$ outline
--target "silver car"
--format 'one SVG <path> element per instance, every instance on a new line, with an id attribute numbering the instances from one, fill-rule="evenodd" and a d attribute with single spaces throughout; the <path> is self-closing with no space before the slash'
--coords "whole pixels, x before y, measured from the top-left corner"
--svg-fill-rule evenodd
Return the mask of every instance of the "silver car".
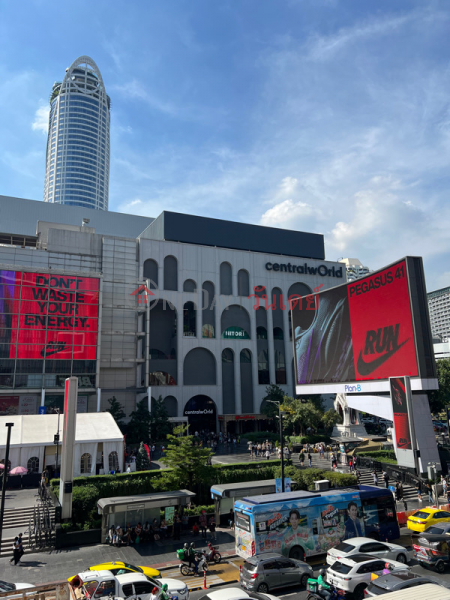
<path id="1" fill-rule="evenodd" d="M 369 584 L 364 593 L 366 597 L 373 597 L 400 590 L 407 589 L 411 589 L 428 583 L 432 583 L 450 589 L 450 584 L 441 580 L 430 576 L 424 576 L 411 572 L 405 572 L 407 571 L 394 574 L 385 575 L 379 577 Z M 415 596 L 411 595 L 411 599 Z"/>
<path id="2" fill-rule="evenodd" d="M 306 587 L 308 578 L 313 577 L 313 570 L 307 563 L 297 560 L 285 557 L 280 554 L 274 553 L 263 553 L 246 559 L 240 571 L 240 584 L 245 590 L 266 593 L 275 589 L 292 586 L 299 585 Z"/>

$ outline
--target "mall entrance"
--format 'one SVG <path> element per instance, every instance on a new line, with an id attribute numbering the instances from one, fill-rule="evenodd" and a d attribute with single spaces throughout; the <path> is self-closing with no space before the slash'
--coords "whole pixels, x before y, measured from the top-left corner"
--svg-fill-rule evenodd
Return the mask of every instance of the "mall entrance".
<path id="1" fill-rule="evenodd" d="M 183 416 L 187 417 L 189 422 L 189 434 L 193 435 L 197 430 L 199 433 L 203 430 L 207 432 L 212 432 L 216 433 L 217 411 L 215 402 L 209 397 L 205 395 L 196 395 L 187 402 L 184 409 Z"/>

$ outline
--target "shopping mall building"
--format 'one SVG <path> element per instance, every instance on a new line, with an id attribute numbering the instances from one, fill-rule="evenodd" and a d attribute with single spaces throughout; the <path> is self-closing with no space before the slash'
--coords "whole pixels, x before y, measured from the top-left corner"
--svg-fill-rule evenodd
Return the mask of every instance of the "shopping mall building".
<path id="1" fill-rule="evenodd" d="M 39 413 L 40 407 L 62 407 L 64 379 L 72 374 L 79 378 L 78 412 L 100 412 L 109 407 L 108 399 L 115 397 L 129 414 L 141 399 L 162 397 L 172 420 L 189 420 L 191 427 L 236 432 L 265 428 L 260 408 L 269 383 L 277 384 L 289 394 L 294 394 L 293 356 L 288 305 L 290 297 L 304 296 L 318 287 L 322 290 L 345 282 L 345 271 L 340 263 L 325 260 L 323 235 L 244 224 L 163 211 L 157 219 L 0 196 L 0 415 Z"/>

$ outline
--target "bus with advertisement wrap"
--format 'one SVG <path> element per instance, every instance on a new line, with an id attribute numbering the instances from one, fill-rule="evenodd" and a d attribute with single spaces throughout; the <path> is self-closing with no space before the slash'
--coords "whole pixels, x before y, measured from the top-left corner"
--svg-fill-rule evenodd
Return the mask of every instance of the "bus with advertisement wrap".
<path id="1" fill-rule="evenodd" d="M 383 541 L 397 539 L 400 535 L 393 494 L 390 490 L 373 486 L 362 485 L 318 492 L 300 491 L 247 497 L 234 503 L 236 553 L 245 558 L 266 552 L 277 552 L 291 558 L 303 560 L 307 557 L 325 553 L 332 547 L 337 546 L 342 540 L 363 536 Z"/>

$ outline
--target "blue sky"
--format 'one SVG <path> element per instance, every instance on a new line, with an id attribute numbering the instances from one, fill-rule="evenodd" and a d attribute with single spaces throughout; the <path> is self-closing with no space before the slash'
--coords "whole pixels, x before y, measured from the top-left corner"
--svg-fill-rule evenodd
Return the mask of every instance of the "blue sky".
<path id="1" fill-rule="evenodd" d="M 112 101 L 110 209 L 155 217 L 164 209 L 240 221 L 324 233 L 327 258 L 333 260 L 343 256 L 358 257 L 371 268 L 378 268 L 407 254 L 424 256 L 428 290 L 450 285 L 450 99 L 450 5 L 447 1 L 345 0 L 152 0 L 55 2 L 28 0 L 25 4 L 0 0 L 0 194 L 42 200 L 48 99 L 53 82 L 62 80 L 65 69 L 80 55 L 89 55 L 97 62 Z"/>

